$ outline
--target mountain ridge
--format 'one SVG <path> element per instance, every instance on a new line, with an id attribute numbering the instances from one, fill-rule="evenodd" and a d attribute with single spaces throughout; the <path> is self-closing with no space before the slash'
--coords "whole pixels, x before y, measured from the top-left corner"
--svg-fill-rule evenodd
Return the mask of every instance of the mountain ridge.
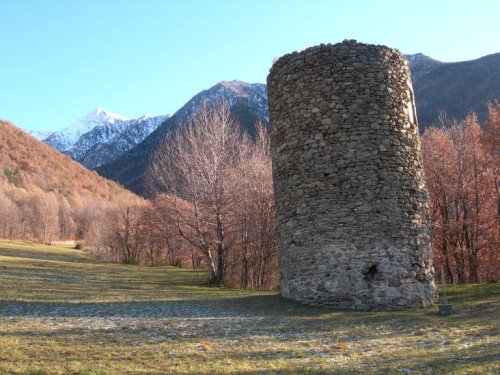
<path id="1" fill-rule="evenodd" d="M 486 102 L 500 97 L 500 53 L 483 57 L 479 59 L 462 62 L 447 63 L 436 60 L 421 54 L 407 55 L 411 70 L 420 131 L 423 132 L 429 125 L 437 123 L 440 110 L 445 110 L 450 117 L 463 118 L 472 110 L 477 113 L 481 122 L 487 118 Z M 118 181 L 124 186 L 141 195 L 145 195 L 144 182 L 144 174 L 148 160 L 160 140 L 170 131 L 185 123 L 192 117 L 203 101 L 227 97 L 233 113 L 245 129 L 251 133 L 256 120 L 260 118 L 264 123 L 268 122 L 266 85 L 262 84 L 249 84 L 239 81 L 223 81 L 208 89 L 197 94 L 161 126 L 128 152 L 115 160 L 96 169 L 101 174 L 113 180 Z M 238 113 L 238 99 L 239 95 L 247 95 L 247 101 L 242 113 Z M 249 86 L 257 90 L 254 95 L 248 93 Z M 485 72 L 481 67 L 492 60 L 492 64 L 486 64 L 489 69 Z M 247 115 L 253 112 L 253 116 Z"/>
<path id="2" fill-rule="evenodd" d="M 49 243 L 55 239 L 84 239 L 104 223 L 104 213 L 107 209 L 116 208 L 125 203 L 142 202 L 140 198 L 130 191 L 86 168 L 70 158 L 31 136 L 21 129 L 8 122 L 0 120 L 0 237 L 4 238 L 45 241 Z"/>
<path id="3" fill-rule="evenodd" d="M 153 116 L 145 115 L 137 119 L 131 119 L 114 113 L 101 108 L 97 108 L 82 118 L 60 131 L 53 133 L 43 141 L 57 150 L 69 155 L 74 159 L 89 169 L 93 169 L 116 158 L 140 142 L 167 119 L 168 115 Z"/>
<path id="4" fill-rule="evenodd" d="M 140 195 L 146 194 L 144 182 L 147 165 L 150 156 L 167 133 L 188 123 L 194 116 L 199 107 L 207 102 L 215 102 L 223 99 L 227 101 L 231 111 L 242 127 L 251 134 L 255 134 L 255 126 L 259 120 L 265 123 L 269 121 L 268 113 L 266 84 L 250 83 L 235 80 L 220 82 L 210 88 L 195 95 L 190 100 L 140 143 L 112 162 L 99 166 L 96 170 L 99 174 L 116 181 Z"/>
<path id="5" fill-rule="evenodd" d="M 422 54 L 407 55 L 411 70 L 420 131 L 423 132 L 429 125 L 438 123 L 439 112 L 445 111 L 448 116 L 459 120 L 464 118 L 469 112 L 474 111 L 477 115 L 480 122 L 486 121 L 487 115 L 487 102 L 500 99 L 500 52 L 472 60 L 457 62 L 440 62 Z"/>
<path id="6" fill-rule="evenodd" d="M 47 138 L 51 135 L 53 134 L 53 132 L 49 132 L 33 130 L 28 130 L 20 128 L 22 130 L 29 134 L 31 136 L 40 141 L 42 141 Z"/>
<path id="7" fill-rule="evenodd" d="M 140 194 L 145 194 L 144 185 L 144 174 L 150 155 L 168 132 L 189 122 L 203 103 L 216 101 L 222 99 L 226 100 L 236 118 L 250 134 L 254 133 L 256 121 L 269 122 L 266 85 L 259 83 L 250 83 L 235 80 L 221 82 L 195 95 L 170 117 L 162 118 L 158 116 L 158 120 L 152 128 L 138 136 L 123 133 L 117 134 L 113 142 L 108 143 L 103 140 L 113 138 L 106 134 L 114 127 L 120 127 L 120 121 L 131 121 L 150 120 L 156 117 L 146 116 L 133 120 L 122 120 L 119 115 L 113 114 L 113 126 L 99 126 L 92 133 L 80 135 L 81 141 L 75 142 L 71 151 L 65 151 L 86 166 Z M 410 64 L 420 131 L 423 132 L 429 125 L 438 123 L 439 111 L 444 110 L 448 116 L 460 119 L 472 110 L 476 112 L 480 121 L 484 121 L 487 115 L 486 101 L 500 98 L 500 53 L 486 56 L 478 59 L 460 62 L 442 62 L 420 53 L 406 56 Z"/>

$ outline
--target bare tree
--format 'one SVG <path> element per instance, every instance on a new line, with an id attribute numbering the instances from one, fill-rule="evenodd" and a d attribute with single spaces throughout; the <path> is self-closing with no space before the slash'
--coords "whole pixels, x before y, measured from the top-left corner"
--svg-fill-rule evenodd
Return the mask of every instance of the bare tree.
<path id="1" fill-rule="evenodd" d="M 457 283 L 489 281 L 498 279 L 498 223 L 495 219 L 497 211 L 495 170 L 494 159 L 488 148 L 488 140 L 494 137 L 493 132 L 485 136 L 474 114 L 469 114 L 463 122 L 456 122 L 445 128 L 428 128 L 422 138 L 422 153 L 426 178 L 430 199 L 430 208 L 436 264 L 443 264 L 448 281 Z"/>
<path id="2" fill-rule="evenodd" d="M 235 273 L 239 276 L 239 287 L 244 288 L 250 287 L 259 289 L 276 286 L 277 252 L 275 238 L 275 221 L 274 200 L 272 182 L 272 173 L 268 131 L 262 124 L 258 124 L 255 143 L 250 145 L 243 143 L 242 146 L 245 152 L 236 175 L 234 176 L 232 189 L 239 192 L 234 211 L 237 215 L 233 218 L 233 222 L 239 233 L 239 246 L 240 252 L 236 252 L 231 256 L 235 259 L 234 263 L 238 266 Z"/>
<path id="3" fill-rule="evenodd" d="M 20 224 L 20 214 L 18 206 L 4 194 L 4 193 L 0 188 L 0 238 L 17 238 L 18 232 L 17 234 Z"/>
<path id="4" fill-rule="evenodd" d="M 129 264 L 139 263 L 143 254 L 144 247 L 140 235 L 141 217 L 144 205 L 136 202 L 129 202 L 116 205 L 106 209 L 103 219 L 99 221 L 100 227 L 93 230 L 92 239 L 86 240 L 89 245 L 95 246 L 97 256 L 108 261 L 121 262 Z"/>
<path id="5" fill-rule="evenodd" d="M 233 118 L 226 103 L 221 102 L 210 106 L 206 105 L 202 106 L 193 120 L 185 127 L 170 134 L 162 143 L 152 158 L 148 174 L 150 187 L 156 192 L 167 192 L 173 196 L 177 227 L 180 236 L 204 254 L 208 263 L 210 284 L 220 285 L 224 284 L 225 257 L 234 239 L 229 230 L 228 220 L 230 215 L 230 208 L 237 197 L 234 190 L 228 188 L 229 181 L 241 158 L 241 133 L 238 125 Z"/>
<path id="6" fill-rule="evenodd" d="M 186 256 L 188 252 L 184 250 L 184 243 L 178 233 L 177 230 L 175 209 L 170 195 L 163 194 L 156 197 L 151 203 L 150 207 L 144 210 L 142 217 L 142 223 L 141 234 L 144 240 L 147 244 L 149 264 L 160 264 L 165 263 L 171 266 L 177 266 L 181 265 L 183 260 L 189 261 Z"/>

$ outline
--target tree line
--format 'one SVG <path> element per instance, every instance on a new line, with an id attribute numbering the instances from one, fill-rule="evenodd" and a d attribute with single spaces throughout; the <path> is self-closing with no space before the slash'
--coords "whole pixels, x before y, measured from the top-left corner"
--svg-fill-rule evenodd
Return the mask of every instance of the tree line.
<path id="1" fill-rule="evenodd" d="M 203 108 L 188 126 L 169 135 L 152 158 L 148 174 L 150 192 L 157 197 L 130 220 L 130 214 L 122 210 L 111 222 L 121 222 L 120 235 L 112 224 L 106 234 L 108 259 L 155 264 L 159 262 L 207 269 L 210 283 L 217 285 L 228 284 L 241 287 L 267 288 L 277 286 L 278 274 L 271 164 L 268 135 L 265 127 L 260 126 L 255 140 L 241 132 L 226 105 Z M 474 114 L 470 114 L 464 121 L 455 121 L 442 116 L 440 126 L 428 128 L 422 136 L 422 153 L 429 198 L 435 265 L 439 277 L 442 264 L 448 282 L 455 283 L 495 281 L 499 279 L 500 217 L 500 104 L 488 104 L 489 118 L 482 128 Z M 133 246 L 125 245 L 131 233 L 137 233 Z M 128 222 L 136 222 L 137 229 L 126 229 Z M 130 258 L 130 248 L 136 249 L 137 258 Z"/>
<path id="2" fill-rule="evenodd" d="M 147 180 L 150 193 L 156 197 L 150 201 L 133 206 L 127 205 L 107 212 L 106 225 L 102 226 L 101 234 L 93 240 L 96 256 L 109 260 L 136 263 L 157 264 L 161 263 L 207 269 L 209 283 L 217 286 L 230 285 L 245 288 L 273 288 L 277 286 L 277 251 L 274 216 L 274 203 L 269 142 L 266 127 L 259 125 L 254 138 L 243 132 L 232 116 L 229 107 L 223 103 L 210 106 L 206 105 L 201 108 L 192 122 L 167 136 L 152 157 L 147 174 Z"/>
<path id="3" fill-rule="evenodd" d="M 482 128 L 474 113 L 469 114 L 464 121 L 451 120 L 441 115 L 441 126 L 428 128 L 422 138 L 422 153 L 427 187 L 429 194 L 435 266 L 439 274 L 442 264 L 447 281 L 451 283 L 482 282 L 497 281 L 500 277 L 500 103 L 488 103 L 489 116 Z"/>
<path id="4" fill-rule="evenodd" d="M 128 196 L 116 197 L 112 202 L 96 201 L 78 196 L 61 197 L 34 189 L 27 191 L 9 191 L 5 182 L 0 193 L 0 237 L 29 239 L 72 238 L 84 239 L 88 250 L 97 258 L 109 261 L 153 265 L 166 264 L 175 266 L 206 269 L 209 282 L 214 285 L 229 285 L 244 288 L 277 288 L 279 275 L 270 147 L 267 129 L 260 124 L 255 135 L 251 136 L 242 131 L 225 103 L 201 107 L 191 123 L 169 134 L 151 158 L 147 176 L 147 183 L 152 200 L 135 199 Z M 442 117 L 439 126 L 428 128 L 422 136 L 422 156 L 429 198 L 435 266 L 439 276 L 442 264 L 447 282 L 454 283 L 499 281 L 500 262 L 500 103 L 489 103 L 489 119 L 481 127 L 474 113 L 461 122 Z M 16 178 L 14 170 L 4 178 Z"/>
<path id="5" fill-rule="evenodd" d="M 49 243 L 54 240 L 69 239 L 80 239 L 92 237 L 106 211 L 120 202 L 139 202 L 143 200 L 115 184 L 99 176 L 96 172 L 89 171 L 67 156 L 61 154 L 50 147 L 36 140 L 11 124 L 0 120 L 0 238 L 35 241 Z"/>

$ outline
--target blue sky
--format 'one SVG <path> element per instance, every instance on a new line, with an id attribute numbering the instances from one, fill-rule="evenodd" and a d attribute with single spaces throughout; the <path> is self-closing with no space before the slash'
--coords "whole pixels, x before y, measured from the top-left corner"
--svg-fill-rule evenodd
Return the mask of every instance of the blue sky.
<path id="1" fill-rule="evenodd" d="M 334 43 L 349 39 L 395 47 L 406 53 L 421 52 L 441 61 L 458 61 L 474 59 L 488 54 L 500 52 L 500 31 L 499 27 L 500 1 L 494 0 L 459 1 L 432 0 L 407 1 L 237 0 L 177 0 L 0 0 L 0 117 L 27 129 L 53 131 L 66 127 L 98 106 L 128 117 L 138 117 L 144 114 L 172 114 L 197 93 L 223 80 L 239 80 L 264 83 L 273 59 L 283 54 L 321 43 Z"/>

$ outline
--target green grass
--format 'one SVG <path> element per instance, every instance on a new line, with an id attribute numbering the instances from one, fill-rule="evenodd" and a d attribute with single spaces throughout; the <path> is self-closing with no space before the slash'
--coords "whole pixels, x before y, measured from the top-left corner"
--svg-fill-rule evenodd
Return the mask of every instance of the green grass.
<path id="1" fill-rule="evenodd" d="M 500 374 L 500 284 L 449 286 L 447 292 L 456 314 L 446 317 L 437 316 L 437 307 L 396 312 L 352 312 L 303 306 L 284 300 L 275 292 L 210 288 L 203 285 L 203 272 L 167 267 L 148 267 L 103 263 L 88 258 L 80 251 L 61 247 L 30 244 L 0 242 L 0 374 L 144 374 L 185 373 L 208 374 L 225 373 L 242 374 L 305 374 L 328 373 L 356 374 Z"/>

